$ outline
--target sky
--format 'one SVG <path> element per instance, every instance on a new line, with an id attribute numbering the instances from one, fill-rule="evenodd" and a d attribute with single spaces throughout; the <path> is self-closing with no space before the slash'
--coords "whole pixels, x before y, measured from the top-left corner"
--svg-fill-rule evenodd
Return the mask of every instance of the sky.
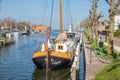
<path id="1" fill-rule="evenodd" d="M 52 7 L 52 0 L 2 0 L 0 4 L 1 9 L 0 10 L 0 19 L 3 19 L 7 17 L 10 17 L 18 22 L 24 21 L 29 22 L 33 24 L 44 24 L 42 25 L 50 26 L 51 9 Z M 91 4 L 90 0 L 69 0 L 69 3 L 70 7 L 68 7 L 68 0 L 63 0 L 63 27 L 64 29 L 68 28 L 68 25 L 71 24 L 77 24 L 82 21 L 88 16 L 89 12 L 90 8 L 91 10 L 92 2 Z M 53 17 L 52 24 L 53 29 L 59 29 L 59 0 L 54 0 L 53 10 L 53 14 L 52 19 Z M 98 11 L 97 11 L 98 13 L 102 11 L 104 16 L 104 17 L 99 20 L 109 19 L 109 12 L 108 14 L 109 5 L 104 1 L 106 0 L 99 0 L 98 5 Z M 46 8 L 46 12 L 45 9 L 45 5 L 47 5 Z M 70 15 L 71 13 L 71 18 L 70 19 Z M 45 16 L 44 18 L 43 20 L 43 16 Z M 71 19 L 72 21 L 72 22 L 70 21 Z M 70 13 L 68 13 L 69 11 Z"/>

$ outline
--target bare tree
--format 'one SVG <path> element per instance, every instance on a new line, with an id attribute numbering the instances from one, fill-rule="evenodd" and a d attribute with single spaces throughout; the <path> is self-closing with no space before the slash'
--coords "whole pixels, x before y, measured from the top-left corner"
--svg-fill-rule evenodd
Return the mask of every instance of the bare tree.
<path id="1" fill-rule="evenodd" d="M 99 20 L 98 22 L 99 18 L 103 17 L 102 12 L 101 11 L 98 15 L 97 13 L 97 9 L 99 0 L 91 0 L 92 6 L 92 10 L 90 10 L 89 14 L 90 12 L 91 25 L 92 29 L 91 33 L 92 31 L 92 38 L 95 43 L 98 44 L 99 33 L 97 32 L 99 32 L 98 29 L 98 24 Z"/>
<path id="2" fill-rule="evenodd" d="M 108 36 L 108 48 L 107 52 L 108 54 L 112 54 L 114 50 L 113 46 L 114 42 L 114 17 L 117 11 L 117 9 L 120 4 L 120 0 L 106 0 L 106 3 L 110 5 L 110 7 L 109 14 L 110 12 L 109 17 L 109 23 Z"/>

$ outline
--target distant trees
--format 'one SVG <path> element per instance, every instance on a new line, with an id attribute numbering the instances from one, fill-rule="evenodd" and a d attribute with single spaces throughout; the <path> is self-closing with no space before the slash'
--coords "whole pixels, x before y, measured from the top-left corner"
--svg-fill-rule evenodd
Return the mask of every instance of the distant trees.
<path id="1" fill-rule="evenodd" d="M 16 22 L 16 20 L 14 19 L 10 19 L 12 18 L 8 17 L 6 18 L 0 22 L 1 27 L 5 28 L 10 30 L 11 29 L 17 28 L 22 31 L 26 29 L 25 28 L 29 29 L 30 27 L 34 27 L 32 26 L 31 25 L 29 22 L 23 22 L 25 21 L 21 22 Z"/>
<path id="2" fill-rule="evenodd" d="M 24 22 L 19 22 L 18 24 L 17 22 L 17 27 L 22 31 L 23 31 L 27 28 L 30 28 L 30 23 Z"/>
<path id="3" fill-rule="evenodd" d="M 2 27 L 5 29 L 9 29 L 10 31 L 11 27 L 12 29 L 14 25 L 15 23 L 15 21 L 14 23 L 10 17 L 8 17 L 6 18 L 3 20 L 2 20 L 0 24 L 1 24 L 1 28 Z M 13 25 L 13 26 L 12 26 L 12 25 Z"/>
<path id="4" fill-rule="evenodd" d="M 108 30 L 108 48 L 107 52 L 108 54 L 112 54 L 114 49 L 113 47 L 114 39 L 114 17 L 117 11 L 117 9 L 120 4 L 120 0 L 106 0 L 106 3 L 110 6 L 109 13 L 110 13 L 109 16 L 109 23 L 108 27 L 109 25 Z"/>

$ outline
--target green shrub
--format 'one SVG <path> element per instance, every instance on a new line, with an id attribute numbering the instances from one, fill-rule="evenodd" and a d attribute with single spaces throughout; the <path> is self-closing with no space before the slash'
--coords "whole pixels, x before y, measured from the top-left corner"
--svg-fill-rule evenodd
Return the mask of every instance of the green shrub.
<path id="1" fill-rule="evenodd" d="M 85 34 L 88 40 L 90 45 L 91 45 L 92 49 L 94 49 L 97 53 L 100 58 L 107 60 L 116 61 L 120 60 L 119 57 L 120 59 L 120 56 L 119 56 L 117 51 L 114 50 L 114 53 L 112 55 L 108 55 L 107 52 L 107 46 L 103 45 L 102 51 L 101 48 L 97 45 L 95 43 L 95 41 L 94 43 L 92 39 L 86 32 Z"/>
<path id="2" fill-rule="evenodd" d="M 116 30 L 114 33 L 114 37 L 120 37 L 120 30 Z"/>
<path id="3" fill-rule="evenodd" d="M 120 60 L 119 62 L 115 62 L 108 65 L 100 72 L 96 75 L 95 80 L 120 80 Z"/>
<path id="4" fill-rule="evenodd" d="M 99 46 L 98 46 L 92 41 L 91 37 L 87 34 L 85 34 L 88 39 L 88 41 L 91 43 L 89 43 L 94 50 L 96 51 L 100 58 L 107 60 L 112 60 L 113 62 L 105 67 L 104 69 L 95 76 L 95 80 L 120 80 L 120 54 L 116 51 L 114 51 L 114 55 L 108 55 L 107 52 L 107 46 L 103 45 L 103 48 L 101 53 L 100 50 Z M 118 30 L 115 34 L 116 36 L 116 34 L 120 36 L 120 32 Z"/>

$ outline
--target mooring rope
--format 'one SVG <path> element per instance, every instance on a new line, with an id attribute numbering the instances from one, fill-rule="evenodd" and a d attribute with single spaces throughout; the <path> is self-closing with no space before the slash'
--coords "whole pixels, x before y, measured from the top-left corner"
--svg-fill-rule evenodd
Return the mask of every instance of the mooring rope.
<path id="1" fill-rule="evenodd" d="M 54 80 L 59 80 L 67 74 L 71 72 L 69 71 L 59 77 Z"/>

